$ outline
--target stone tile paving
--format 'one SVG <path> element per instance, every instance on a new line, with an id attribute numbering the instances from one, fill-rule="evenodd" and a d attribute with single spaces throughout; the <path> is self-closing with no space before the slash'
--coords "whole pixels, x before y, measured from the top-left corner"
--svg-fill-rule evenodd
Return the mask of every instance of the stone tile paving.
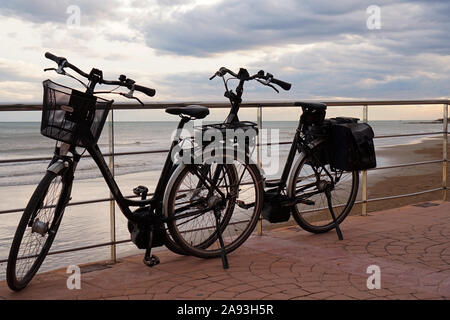
<path id="1" fill-rule="evenodd" d="M 109 268 L 82 273 L 81 290 L 68 290 L 66 286 L 67 275 L 63 269 L 37 275 L 27 289 L 18 293 L 10 292 L 4 281 L 0 283 L 0 299 L 284 299 L 450 299 L 450 202 L 437 202 L 439 206 L 424 208 L 410 206 L 374 213 L 364 217 L 350 217 L 341 225 L 345 240 L 338 241 L 335 231 L 319 235 L 310 234 L 295 226 L 280 228 L 264 232 L 263 236 L 253 236 L 237 251 L 229 255 L 230 269 L 222 270 L 220 259 L 204 260 L 191 257 L 178 256 L 168 251 L 159 252 L 162 263 L 154 268 L 147 268 L 141 261 L 142 255 L 127 257 Z M 368 276 L 367 267 L 371 265 L 378 265 L 381 271 L 381 289 L 367 289 Z"/>

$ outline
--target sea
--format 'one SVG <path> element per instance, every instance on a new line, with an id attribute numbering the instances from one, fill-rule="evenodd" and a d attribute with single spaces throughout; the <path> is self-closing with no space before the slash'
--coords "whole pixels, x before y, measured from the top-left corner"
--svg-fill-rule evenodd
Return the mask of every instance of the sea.
<path id="1" fill-rule="evenodd" d="M 45 160 L 35 161 L 26 161 L 26 159 L 48 157 L 53 154 L 55 141 L 40 135 L 40 122 L 0 122 L 0 162 L 20 159 L 21 162 L 12 162 L 0 163 L 0 211 L 24 208 L 32 192 L 43 176 L 49 161 Z M 72 207 L 67 210 L 52 250 L 59 250 L 108 242 L 111 238 L 109 203 L 106 202 Z M 168 149 L 177 122 L 153 121 L 155 122 L 115 122 L 114 127 L 114 153 Z M 149 177 L 148 186 L 151 191 L 167 156 L 163 153 L 115 156 L 115 175 L 121 188 L 124 184 L 128 189 L 122 192 L 130 196 L 132 187 L 142 184 L 143 177 Z M 90 199 L 109 197 L 108 190 L 95 163 L 90 158 L 83 158 L 77 167 L 73 200 L 82 201 L 86 196 Z M 440 132 L 443 124 L 434 122 L 404 121 L 373 121 L 369 123 L 377 136 L 418 133 Z M 109 246 L 80 251 L 49 256 L 44 263 L 41 271 L 94 261 L 107 259 L 111 256 Z M 0 280 L 5 278 L 6 263 L 11 243 L 21 212 L 0 214 L 0 262 Z M 278 136 L 279 141 L 289 141 L 293 138 L 298 121 L 265 121 L 262 126 L 272 138 Z M 423 137 L 404 137 L 375 139 L 376 149 L 403 144 L 412 144 L 420 142 Z M 129 239 L 126 222 L 116 207 L 116 240 Z M 279 157 L 281 165 L 277 170 L 270 172 L 268 178 L 274 177 L 281 172 L 283 160 L 288 152 L 289 145 L 284 145 L 271 152 L 272 157 Z M 103 153 L 109 153 L 109 124 L 107 123 L 99 140 L 99 146 Z M 130 243 L 117 245 L 118 257 L 140 252 Z M 185 136 L 191 135 L 195 127 L 205 123 L 196 122 L 188 127 Z M 378 158 L 378 165 L 388 164 L 390 159 Z"/>

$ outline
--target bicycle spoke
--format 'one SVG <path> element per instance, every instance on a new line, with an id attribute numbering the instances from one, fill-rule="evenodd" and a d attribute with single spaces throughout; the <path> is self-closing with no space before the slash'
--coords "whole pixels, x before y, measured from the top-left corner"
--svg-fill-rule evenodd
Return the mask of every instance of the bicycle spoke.
<path id="1" fill-rule="evenodd" d="M 32 224 L 26 227 L 18 253 L 17 257 L 16 272 L 17 279 L 20 280 L 26 275 L 36 260 L 47 240 L 48 236 L 48 231 L 43 235 L 32 230 L 35 221 L 46 224 L 49 228 L 53 220 L 55 211 L 62 187 L 62 181 L 61 177 L 56 177 L 50 185 L 40 208 L 36 208 L 36 212 L 31 215 L 32 221 L 28 222 L 27 225 Z"/>

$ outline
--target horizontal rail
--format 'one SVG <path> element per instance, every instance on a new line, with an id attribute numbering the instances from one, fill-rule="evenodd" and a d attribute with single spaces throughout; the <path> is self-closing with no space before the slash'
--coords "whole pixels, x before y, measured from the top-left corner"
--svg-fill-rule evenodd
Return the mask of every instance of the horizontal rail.
<path id="1" fill-rule="evenodd" d="M 374 139 L 393 138 L 400 137 L 422 136 L 429 135 L 440 135 L 445 134 L 445 132 L 439 131 L 438 132 L 434 132 L 418 133 L 402 134 L 392 135 L 388 135 L 374 136 Z"/>
<path id="2" fill-rule="evenodd" d="M 303 101 L 306 102 L 320 102 L 324 103 L 328 106 L 334 107 L 341 106 L 392 106 L 415 105 L 427 105 L 450 104 L 450 100 L 446 99 L 429 99 L 427 100 L 367 100 L 331 101 L 315 100 Z M 144 106 L 133 103 L 116 103 L 112 106 L 114 110 L 154 109 L 164 109 L 168 107 L 181 107 L 195 104 L 199 104 L 211 108 L 229 108 L 230 106 L 229 102 L 224 102 L 193 101 L 189 102 L 146 102 Z M 249 101 L 241 104 L 241 108 L 253 108 L 288 107 L 299 107 L 295 105 L 296 101 L 275 101 Z M 30 103 L 28 104 L 0 104 L 0 111 L 37 111 L 42 110 L 42 103 Z"/>
<path id="3" fill-rule="evenodd" d="M 395 199 L 400 198 L 414 196 L 429 193 L 443 190 L 443 187 L 437 187 L 439 188 L 430 189 L 422 191 L 420 191 L 412 193 L 398 195 L 388 196 L 376 198 L 372 198 L 367 200 L 367 202 L 372 202 L 384 200 Z"/>
<path id="4" fill-rule="evenodd" d="M 112 155 L 116 156 L 131 155 L 147 154 L 160 153 L 166 153 L 170 150 L 167 149 L 165 150 L 150 150 L 142 151 L 126 152 L 108 153 L 104 153 L 103 155 L 104 157 L 108 157 Z M 44 161 L 51 160 L 54 158 L 52 157 L 39 157 L 35 158 L 28 158 L 10 159 L 0 160 L 0 164 L 3 164 L 19 162 L 29 162 Z M 82 158 L 92 158 L 91 155 L 87 154 L 86 155 L 82 155 Z"/>
<path id="5" fill-rule="evenodd" d="M 52 251 L 47 254 L 48 255 L 52 255 L 66 253 L 77 251 L 86 250 L 100 247 L 113 245 L 127 243 L 127 242 L 131 242 L 131 239 L 124 239 L 126 240 L 122 240 L 111 242 L 102 243 L 98 244 L 79 247 L 77 247 L 69 249 L 64 249 Z M 26 256 L 18 258 L 18 260 L 20 260 L 30 258 L 37 257 L 37 255 L 32 255 L 34 256 Z M 0 263 L 4 263 L 8 261 L 8 259 L 2 259 L 1 261 L 0 259 Z"/>
<path id="6" fill-rule="evenodd" d="M 109 197 L 111 198 L 102 198 L 89 200 L 73 202 L 69 202 L 66 206 L 73 206 L 89 204 L 104 202 L 115 200 L 116 199 Z M 24 208 L 20 208 L 22 209 L 13 209 L 0 211 L 0 215 L 2 214 L 15 213 L 22 212 L 26 209 Z M 140 197 L 135 195 L 130 195 L 132 196 L 126 196 L 124 197 L 128 199 Z M 153 193 L 149 193 L 148 196 L 153 196 Z"/>
<path id="7" fill-rule="evenodd" d="M 441 163 L 445 161 L 447 161 L 443 159 L 439 159 L 441 160 L 433 160 L 417 162 L 402 164 L 387 166 L 382 167 L 378 167 L 366 170 L 367 171 L 373 171 L 387 169 L 399 168 L 406 167 L 424 165 L 437 163 Z"/>

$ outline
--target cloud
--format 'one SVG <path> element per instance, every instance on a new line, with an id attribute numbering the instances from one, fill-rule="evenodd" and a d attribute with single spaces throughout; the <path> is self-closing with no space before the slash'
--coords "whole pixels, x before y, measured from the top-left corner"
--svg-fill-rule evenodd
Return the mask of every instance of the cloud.
<path id="1" fill-rule="evenodd" d="M 40 76 L 42 69 L 37 68 L 35 65 L 24 62 L 23 61 L 7 59 L 0 58 L 0 82 L 8 82 L 19 81 L 32 82 L 41 79 Z"/>
<path id="2" fill-rule="evenodd" d="M 303 99 L 313 99 L 321 97 L 328 99 L 344 97 L 376 99 L 409 99 L 431 97 L 448 96 L 448 88 L 447 84 L 450 80 L 450 56 L 444 56 L 434 53 L 426 53 L 407 56 L 372 44 L 367 40 L 361 39 L 355 44 L 340 44 L 331 42 L 318 44 L 297 52 L 283 54 L 275 59 L 268 56 L 251 64 L 254 69 L 263 68 L 283 80 L 293 82 L 292 97 Z"/>
<path id="3" fill-rule="evenodd" d="M 367 30 L 366 22 L 368 15 L 365 10 L 373 1 L 294 1 L 290 0 L 279 2 L 264 0 L 230 0 L 207 6 L 197 6 L 187 11 L 172 11 L 170 19 L 151 18 L 139 26 L 149 46 L 161 52 L 179 55 L 206 56 L 232 51 L 257 49 L 264 47 L 276 47 L 294 44 L 316 43 L 323 41 L 341 41 L 350 35 L 364 36 L 373 40 L 376 44 L 409 54 L 431 50 L 442 53 L 449 49 L 450 37 L 449 33 L 450 25 L 448 18 L 450 11 L 450 3 L 443 1 L 410 1 L 406 2 L 381 0 L 377 2 L 381 9 L 382 30 Z"/>
<path id="4" fill-rule="evenodd" d="M 353 15 L 355 7 L 342 5 L 340 12 L 335 14 L 333 19 L 324 14 L 314 14 L 305 2 L 291 1 L 275 2 L 271 1 L 251 0 L 247 1 L 231 0 L 208 6 L 198 6 L 187 12 L 173 11 L 171 19 L 162 20 L 152 19 L 142 27 L 142 32 L 146 35 L 147 45 L 160 51 L 183 55 L 205 56 L 229 51 L 250 49 L 260 46 L 275 46 L 293 43 L 304 43 L 337 37 L 349 32 L 362 31 L 365 27 L 365 14 Z"/>
<path id="5" fill-rule="evenodd" d="M 343 99 L 418 99 L 444 97 L 448 95 L 448 83 L 450 83 L 450 56 L 444 56 L 434 53 L 427 53 L 407 56 L 372 44 L 369 40 L 360 38 L 356 43 L 348 42 L 342 43 L 324 42 L 274 56 L 270 52 L 249 64 L 241 66 L 247 68 L 250 73 L 255 73 L 261 69 L 271 73 L 277 78 L 292 83 L 292 89 L 288 92 L 281 90 L 278 94 L 254 81 L 246 83 L 243 97 L 244 101 L 267 100 L 297 100 L 320 99 L 326 100 Z M 227 101 L 223 96 L 224 89 L 222 82 L 218 80 L 211 81 L 207 80 L 214 70 L 210 72 L 201 72 L 169 74 L 154 80 L 159 92 L 171 100 L 174 99 Z M 236 82 L 231 82 L 229 87 L 234 89 Z"/>
<path id="6" fill-rule="evenodd" d="M 104 18 L 112 19 L 116 16 L 115 9 L 120 4 L 117 0 L 107 1 L 75 0 L 62 0 L 58 1 L 36 0 L 16 0 L 12 1 L 0 1 L 0 13 L 4 15 L 19 17 L 35 23 L 46 23 L 50 22 L 59 23 L 65 23 L 70 15 L 71 14 L 66 12 L 69 7 L 74 5 L 79 7 L 81 12 L 81 23 L 90 24 Z"/>

